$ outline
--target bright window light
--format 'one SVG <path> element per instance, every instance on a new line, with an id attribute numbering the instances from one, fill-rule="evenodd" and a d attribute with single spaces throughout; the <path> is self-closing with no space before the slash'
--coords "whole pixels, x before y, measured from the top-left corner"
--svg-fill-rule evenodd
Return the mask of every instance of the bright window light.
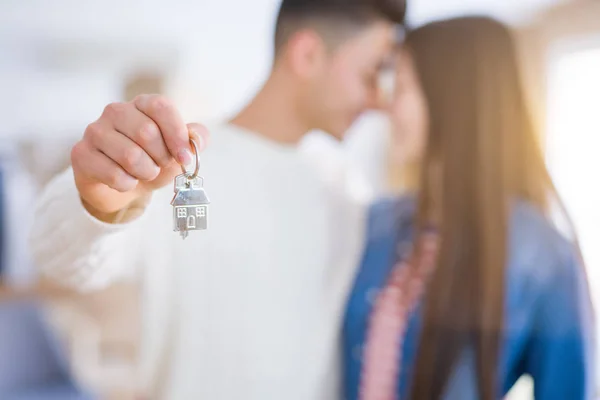
<path id="1" fill-rule="evenodd" d="M 572 218 L 578 234 L 590 281 L 595 309 L 600 312 L 600 177 L 600 92 L 600 44 L 597 48 L 559 53 L 550 59 L 550 71 L 548 83 L 548 115 L 547 158 L 550 172 Z"/>

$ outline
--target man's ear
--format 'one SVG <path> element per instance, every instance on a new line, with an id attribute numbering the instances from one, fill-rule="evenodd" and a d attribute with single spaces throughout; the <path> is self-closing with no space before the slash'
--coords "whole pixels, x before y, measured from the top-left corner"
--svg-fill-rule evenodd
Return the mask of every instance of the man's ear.
<path id="1" fill-rule="evenodd" d="M 297 31 L 289 40 L 286 51 L 289 64 L 296 75 L 302 78 L 310 78 L 319 73 L 323 66 L 326 55 L 326 47 L 322 38 L 318 35 L 316 31 L 308 29 Z"/>

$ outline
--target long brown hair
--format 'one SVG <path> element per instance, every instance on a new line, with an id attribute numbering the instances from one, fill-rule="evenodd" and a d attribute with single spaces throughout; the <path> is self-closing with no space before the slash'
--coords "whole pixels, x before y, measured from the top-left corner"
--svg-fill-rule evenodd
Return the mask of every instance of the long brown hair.
<path id="1" fill-rule="evenodd" d="M 558 199 L 538 145 L 538 137 L 526 106 L 513 40 L 508 29 L 497 21 L 483 17 L 464 17 L 432 23 L 407 33 L 406 48 L 412 56 L 429 109 L 430 121 L 427 144 L 420 172 L 417 225 L 417 238 L 432 221 L 439 227 L 440 239 L 437 265 L 427 288 L 422 329 L 411 389 L 411 400 L 441 399 L 453 367 L 468 345 L 474 350 L 479 397 L 484 400 L 496 399 L 501 394 L 498 382 L 499 349 L 504 317 L 505 269 L 507 257 L 509 213 L 511 199 L 521 199 L 532 203 L 548 214 L 548 202 Z"/>

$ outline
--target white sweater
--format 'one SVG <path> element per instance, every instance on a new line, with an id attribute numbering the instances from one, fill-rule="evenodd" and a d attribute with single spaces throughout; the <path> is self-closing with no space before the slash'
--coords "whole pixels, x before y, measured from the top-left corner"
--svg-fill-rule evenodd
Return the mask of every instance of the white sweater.
<path id="1" fill-rule="evenodd" d="M 172 400 L 283 400 L 331 400 L 339 397 L 339 332 L 346 296 L 362 251 L 365 207 L 355 190 L 358 186 L 344 165 L 323 154 L 308 154 L 295 146 L 281 146 L 230 124 L 211 128 L 211 144 L 201 157 L 201 173 L 210 202 L 208 231 L 193 231 L 185 241 L 172 230 L 172 186 L 157 191 L 141 217 L 124 224 L 105 224 L 91 217 L 81 205 L 70 169 L 59 176 L 47 187 L 38 204 L 32 246 L 36 262 L 49 277 L 80 290 L 95 290 L 120 279 L 143 278 L 145 285 L 140 385 L 150 392 L 161 392 L 160 398 Z"/>

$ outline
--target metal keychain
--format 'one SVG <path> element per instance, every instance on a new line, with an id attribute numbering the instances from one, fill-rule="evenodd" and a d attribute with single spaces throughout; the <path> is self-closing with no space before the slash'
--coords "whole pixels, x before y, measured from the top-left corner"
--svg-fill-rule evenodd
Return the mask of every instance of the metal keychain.
<path id="1" fill-rule="evenodd" d="M 210 202 L 203 187 L 204 179 L 198 175 L 200 163 L 198 147 L 194 139 L 189 139 L 194 149 L 195 159 L 195 167 L 193 173 L 188 173 L 183 165 L 182 168 L 183 174 L 176 176 L 174 183 L 174 190 L 175 194 L 171 202 L 173 209 L 173 230 L 179 233 L 184 240 L 188 235 L 189 231 L 196 230 L 204 230 L 208 228 L 208 214 Z"/>

